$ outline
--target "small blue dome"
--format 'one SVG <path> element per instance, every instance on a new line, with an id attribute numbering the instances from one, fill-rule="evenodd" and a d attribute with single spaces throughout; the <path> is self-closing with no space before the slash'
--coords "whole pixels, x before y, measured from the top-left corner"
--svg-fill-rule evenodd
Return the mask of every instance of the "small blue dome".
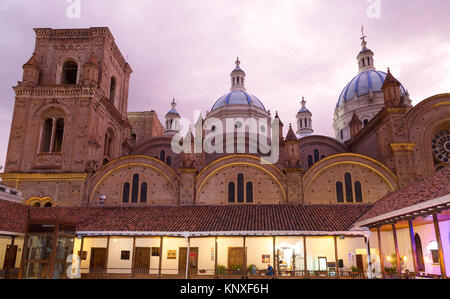
<path id="1" fill-rule="evenodd" d="M 379 71 L 373 70 L 367 70 L 359 74 L 350 81 L 343 90 L 338 100 L 337 107 L 341 106 L 346 102 L 351 100 L 355 97 L 355 93 L 358 96 L 362 96 L 370 93 L 370 89 L 374 92 L 380 92 L 387 74 L 387 73 Z M 400 91 L 402 95 L 406 94 L 406 89 L 401 84 Z"/>
<path id="2" fill-rule="evenodd" d="M 306 107 L 305 108 L 301 108 L 298 113 L 302 113 L 306 112 L 311 113 Z"/>
<path id="3" fill-rule="evenodd" d="M 234 90 L 226 94 L 219 98 L 213 106 L 211 110 L 212 111 L 224 106 L 231 105 L 245 105 L 254 106 L 261 109 L 265 110 L 264 106 L 259 99 L 255 96 L 250 94 L 243 90 Z"/>
<path id="4" fill-rule="evenodd" d="M 175 110 L 171 109 L 173 110 L 171 110 L 166 114 L 174 114 L 179 115 L 179 113 Z"/>

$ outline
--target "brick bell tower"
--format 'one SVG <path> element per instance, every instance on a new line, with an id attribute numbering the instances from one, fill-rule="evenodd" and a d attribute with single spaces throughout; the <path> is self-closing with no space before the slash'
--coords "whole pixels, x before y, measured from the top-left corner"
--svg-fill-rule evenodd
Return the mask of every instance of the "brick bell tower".
<path id="1" fill-rule="evenodd" d="M 131 127 L 127 118 L 127 111 L 129 80 L 132 70 L 120 52 L 109 29 L 104 27 L 83 29 L 55 29 L 43 28 L 35 29 L 36 41 L 33 55 L 23 67 L 23 79 L 14 87 L 15 95 L 15 104 L 3 181 L 22 189 L 25 196 L 51 197 L 56 204 L 65 195 L 65 200 L 70 200 L 73 194 L 82 194 L 81 188 L 60 188 L 67 178 L 69 185 L 76 178 L 81 182 L 90 174 L 113 159 L 129 153 L 131 141 Z M 56 192 L 47 179 L 54 176 L 58 183 L 58 189 Z M 40 186 L 31 183 L 38 182 Z M 37 194 L 32 193 L 33 188 Z"/>

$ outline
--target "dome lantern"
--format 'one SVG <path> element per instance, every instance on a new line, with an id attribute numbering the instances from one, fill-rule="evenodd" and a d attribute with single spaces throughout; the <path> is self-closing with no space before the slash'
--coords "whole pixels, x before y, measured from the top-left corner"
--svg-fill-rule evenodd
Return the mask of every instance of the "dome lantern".
<path id="1" fill-rule="evenodd" d="M 240 67 L 240 62 L 238 57 L 235 63 L 237 65 L 236 66 L 234 70 L 232 72 L 230 76 L 231 76 L 231 91 L 236 90 L 244 90 L 245 92 L 245 73 Z"/>
<path id="2" fill-rule="evenodd" d="M 374 63 L 374 58 L 373 60 L 374 55 L 373 51 L 367 48 L 367 44 L 366 40 L 365 40 L 367 36 L 364 35 L 364 28 L 362 25 L 361 30 L 362 34 L 361 41 L 362 39 L 361 47 L 362 45 L 362 49 L 360 52 L 357 57 L 359 69 L 359 73 L 361 73 L 370 70 L 375 70 Z"/>
<path id="3" fill-rule="evenodd" d="M 166 132 L 175 132 L 175 133 L 180 131 L 180 116 L 176 109 L 176 103 L 175 98 L 174 98 L 171 104 L 171 110 L 167 113 L 165 117 L 166 121 Z"/>
<path id="4" fill-rule="evenodd" d="M 304 137 L 310 135 L 314 132 L 312 128 L 312 114 L 306 107 L 306 102 L 303 96 L 302 99 L 301 103 L 302 107 L 301 108 L 297 114 L 296 119 L 297 117 L 297 134 L 299 138 Z"/>

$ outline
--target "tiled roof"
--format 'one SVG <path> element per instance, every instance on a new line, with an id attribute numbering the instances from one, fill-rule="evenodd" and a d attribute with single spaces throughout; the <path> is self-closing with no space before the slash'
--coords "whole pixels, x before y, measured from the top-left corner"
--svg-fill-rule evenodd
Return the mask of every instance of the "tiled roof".
<path id="1" fill-rule="evenodd" d="M 397 191 L 389 194 L 377 201 L 374 205 L 359 221 L 362 221 L 404 208 L 418 204 L 423 202 L 441 197 L 450 194 L 450 167 L 447 167 L 422 180 L 412 184 Z"/>
<path id="2" fill-rule="evenodd" d="M 75 224 L 77 231 L 121 231 L 172 232 L 245 231 L 344 231 L 350 228 L 353 223 L 372 207 L 370 205 L 226 205 L 222 206 L 150 207 L 134 207 L 130 208 L 118 207 L 59 208 L 40 209 L 30 208 L 30 219 L 47 220 L 59 220 Z"/>
<path id="3" fill-rule="evenodd" d="M 0 231 L 6 232 L 25 233 L 27 215 L 28 211 L 28 207 L 24 205 L 17 203 L 4 200 L 0 200 Z"/>
<path id="4" fill-rule="evenodd" d="M 285 141 L 296 141 L 298 140 L 292 128 L 292 126 L 290 123 L 290 127 L 287 135 Z"/>

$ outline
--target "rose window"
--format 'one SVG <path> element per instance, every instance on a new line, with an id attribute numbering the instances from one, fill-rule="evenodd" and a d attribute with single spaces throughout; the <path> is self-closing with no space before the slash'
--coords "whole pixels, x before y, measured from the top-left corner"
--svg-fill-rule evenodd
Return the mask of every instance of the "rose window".
<path id="1" fill-rule="evenodd" d="M 432 148 L 435 159 L 442 163 L 448 164 L 449 162 L 450 150 L 450 130 L 444 130 L 435 135 L 432 141 Z"/>

